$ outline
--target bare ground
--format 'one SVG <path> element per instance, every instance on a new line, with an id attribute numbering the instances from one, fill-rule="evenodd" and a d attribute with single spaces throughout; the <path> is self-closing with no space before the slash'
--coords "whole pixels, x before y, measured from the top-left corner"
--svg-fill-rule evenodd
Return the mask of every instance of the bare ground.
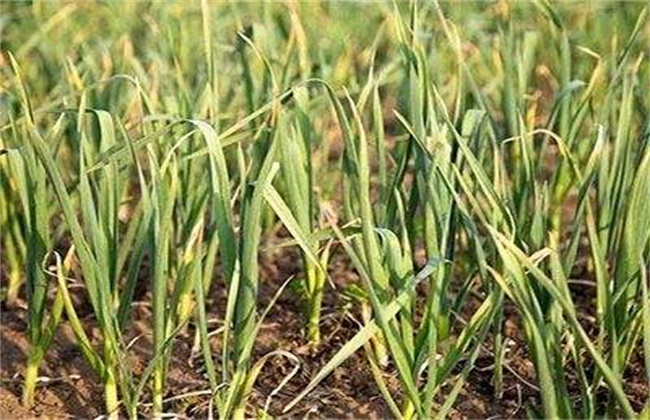
<path id="1" fill-rule="evenodd" d="M 270 312 L 258 337 L 255 352 L 256 360 L 275 350 L 284 350 L 296 356 L 301 364 L 297 373 L 270 401 L 269 412 L 275 417 L 297 418 L 390 418 L 390 413 L 375 384 L 363 351 L 358 352 L 341 366 L 289 413 L 282 414 L 283 407 L 304 388 L 315 374 L 358 329 L 355 310 L 330 291 L 324 303 L 322 328 L 323 342 L 316 350 L 308 345 L 303 334 L 300 306 L 293 291 L 286 289 Z M 50 380 L 38 386 L 35 406 L 29 411 L 20 404 L 22 377 L 28 350 L 26 335 L 26 314 L 20 303 L 13 308 L 1 307 L 0 320 L 0 418 L 95 418 L 103 413 L 102 388 L 99 379 L 90 368 L 76 346 L 71 328 L 63 321 L 39 373 Z M 534 370 L 526 352 L 516 310 L 506 308 L 505 334 L 511 340 L 504 377 L 504 393 L 501 399 L 495 398 L 492 383 L 492 359 L 488 342 L 451 413 L 451 418 L 520 418 L 526 416 L 525 406 L 537 403 L 538 393 L 534 385 Z M 182 417 L 207 417 L 208 397 L 183 395 L 208 389 L 208 382 L 202 371 L 201 357 L 192 357 L 193 329 L 191 325 L 178 338 L 174 344 L 166 398 L 179 398 L 167 404 L 168 411 Z M 129 362 L 136 376 L 142 372 L 151 356 L 151 314 L 144 295 L 134 306 L 133 327 L 126 338 L 140 337 L 130 350 Z M 263 259 L 261 266 L 262 276 L 260 308 L 268 303 L 282 281 L 300 271 L 297 255 L 290 253 L 282 257 Z M 255 410 L 264 407 L 268 396 L 293 369 L 293 363 L 285 357 L 277 356 L 269 359 L 255 384 L 250 414 L 255 416 Z M 642 367 L 640 363 L 629 372 L 628 389 L 641 405 L 648 388 L 642 382 Z M 336 257 L 332 264 L 334 281 L 339 289 L 356 279 L 347 262 Z M 207 304 L 211 311 L 210 318 L 218 319 L 223 312 L 224 290 L 218 286 Z M 99 334 L 89 310 L 83 320 L 91 337 L 98 341 Z M 400 393 L 398 377 L 386 375 L 386 381 L 392 394 L 399 400 Z M 218 355 L 219 336 L 214 336 L 212 345 Z M 146 414 L 149 397 L 145 395 L 141 411 Z"/>

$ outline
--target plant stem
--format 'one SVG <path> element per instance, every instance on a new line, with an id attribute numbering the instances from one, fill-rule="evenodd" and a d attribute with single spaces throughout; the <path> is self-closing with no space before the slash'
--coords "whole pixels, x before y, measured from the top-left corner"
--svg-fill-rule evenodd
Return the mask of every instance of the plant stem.
<path id="1" fill-rule="evenodd" d="M 322 307 L 323 292 L 325 277 L 318 267 L 305 257 L 305 263 L 307 274 L 307 280 L 309 293 L 308 300 L 308 312 L 307 337 L 310 344 L 314 346 L 318 345 L 320 341 L 320 319 Z"/>
<path id="2" fill-rule="evenodd" d="M 41 358 L 36 356 L 30 356 L 24 374 L 24 380 L 23 397 L 22 401 L 24 406 L 27 408 L 31 408 L 34 402 L 34 397 L 35 391 L 38 375 L 39 367 Z"/>
<path id="3" fill-rule="evenodd" d="M 415 408 L 411 400 L 407 398 L 405 401 L 403 411 L 403 417 L 405 420 L 409 420 L 415 418 Z"/>
<path id="4" fill-rule="evenodd" d="M 9 275 L 7 292 L 6 299 L 6 305 L 10 308 L 14 307 L 16 303 L 20 289 L 23 283 L 21 281 L 20 271 L 16 270 L 10 270 L 10 275 Z"/>
<path id="5" fill-rule="evenodd" d="M 156 417 L 163 411 L 163 399 L 164 377 L 162 364 L 162 360 L 156 363 L 160 364 L 156 369 L 154 373 L 153 384 L 153 412 Z"/>
<path id="6" fill-rule="evenodd" d="M 105 391 L 106 412 L 108 420 L 119 420 L 119 403 L 117 385 L 115 379 L 115 372 L 111 369 L 107 369 L 105 383 L 104 387 Z"/>

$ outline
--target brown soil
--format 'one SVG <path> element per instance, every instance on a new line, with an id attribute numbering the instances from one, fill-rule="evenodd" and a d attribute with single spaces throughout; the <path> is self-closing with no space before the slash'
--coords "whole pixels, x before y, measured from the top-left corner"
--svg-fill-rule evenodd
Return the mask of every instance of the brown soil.
<path id="1" fill-rule="evenodd" d="M 259 335 L 255 351 L 256 360 L 274 350 L 289 351 L 300 360 L 300 370 L 272 400 L 269 409 L 271 415 L 287 418 L 387 418 L 392 417 L 375 384 L 363 351 L 358 352 L 340 367 L 288 414 L 281 415 L 283 407 L 303 389 L 314 375 L 358 329 L 356 309 L 339 298 L 340 293 L 328 293 L 324 302 L 322 331 L 323 343 L 318 349 L 309 348 L 303 335 L 300 305 L 294 293 L 287 288 L 269 314 Z M 35 407 L 29 411 L 20 405 L 22 377 L 28 350 L 26 335 L 26 314 L 20 303 L 11 309 L 3 306 L 0 315 L 0 418 L 93 418 L 103 413 L 102 389 L 99 380 L 89 367 L 77 347 L 71 329 L 63 321 L 42 366 L 40 375 L 52 379 L 38 387 Z M 537 403 L 537 391 L 534 386 L 534 370 L 526 352 L 516 311 L 506 308 L 505 335 L 511 339 L 507 368 L 504 373 L 504 393 L 501 399 L 493 397 L 491 344 L 487 344 L 450 415 L 453 419 L 498 417 L 517 418 L 526 416 L 525 406 Z M 167 398 L 208 389 L 200 357 L 192 358 L 193 329 L 191 325 L 178 338 L 173 348 L 173 359 L 170 365 Z M 269 255 L 262 259 L 261 272 L 260 308 L 264 308 L 283 280 L 300 271 L 298 254 L 284 249 L 283 256 Z M 142 335 L 131 349 L 129 357 L 132 369 L 137 378 L 151 358 L 150 313 L 147 296 L 142 296 L 142 301 L 134 304 L 133 327 L 126 340 Z M 251 415 L 255 415 L 255 409 L 264 407 L 267 397 L 293 368 L 291 361 L 283 357 L 273 357 L 263 368 L 250 401 Z M 194 396 L 179 399 L 167 405 L 168 411 L 182 417 L 207 417 L 208 396 Z M 356 279 L 347 262 L 336 254 L 331 264 L 334 280 L 339 290 Z M 224 294 L 222 287 L 217 287 L 207 305 L 214 310 L 208 318 L 217 318 L 223 314 Z M 92 338 L 99 339 L 90 311 L 83 311 L 87 314 L 82 320 Z M 399 383 L 395 375 L 385 379 L 396 400 L 400 399 Z M 214 336 L 214 354 L 218 354 L 219 338 Z M 146 413 L 148 409 L 143 405 L 141 412 Z M 642 396 L 644 388 L 637 391 Z M 145 394 L 143 401 L 149 400 Z"/>

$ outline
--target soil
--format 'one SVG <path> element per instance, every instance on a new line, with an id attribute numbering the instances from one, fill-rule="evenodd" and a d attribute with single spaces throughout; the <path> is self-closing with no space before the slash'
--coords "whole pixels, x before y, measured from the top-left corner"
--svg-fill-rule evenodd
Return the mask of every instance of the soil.
<path id="1" fill-rule="evenodd" d="M 315 374 L 358 330 L 358 314 L 354 306 L 344 300 L 341 293 L 327 293 L 323 307 L 322 344 L 316 349 L 309 346 L 303 334 L 300 304 L 294 292 L 287 287 L 272 308 L 261 329 L 255 349 L 255 361 L 275 350 L 290 352 L 299 359 L 300 366 L 297 374 L 270 400 L 269 414 L 282 418 L 388 418 L 392 417 L 376 386 L 363 351 L 359 351 L 335 371 L 289 413 L 282 414 L 283 407 L 304 388 Z M 28 411 L 20 403 L 22 376 L 28 350 L 24 301 L 20 301 L 10 309 L 3 305 L 0 318 L 0 418 L 95 418 L 103 413 L 103 394 L 99 379 L 90 368 L 76 346 L 71 329 L 63 322 L 42 365 L 40 375 L 49 379 L 37 388 L 35 407 Z M 504 376 L 504 392 L 501 398 L 495 398 L 491 378 L 493 360 L 487 343 L 450 414 L 452 419 L 479 418 L 520 418 L 526 416 L 525 406 L 538 404 L 538 391 L 535 386 L 533 366 L 527 354 L 520 323 L 513 308 L 506 307 L 506 319 L 504 331 L 510 342 Z M 168 412 L 182 418 L 206 418 L 209 397 L 183 395 L 209 389 L 200 356 L 193 357 L 192 350 L 194 331 L 191 325 L 176 340 L 169 369 L 166 398 L 178 398 L 166 405 Z M 284 248 L 281 256 L 268 254 L 261 259 L 260 309 L 266 307 L 281 283 L 290 276 L 301 274 L 298 253 Z M 140 336 L 131 348 L 129 356 L 132 370 L 136 376 L 142 372 L 151 357 L 151 311 L 145 302 L 150 301 L 147 295 L 141 295 L 134 305 L 132 329 L 127 334 L 127 341 Z M 256 415 L 255 408 L 263 408 L 268 397 L 295 366 L 287 357 L 275 356 L 268 360 L 255 384 L 250 403 L 250 415 Z M 336 253 L 331 264 L 334 283 L 339 290 L 357 279 L 347 260 Z M 223 287 L 215 287 L 208 303 L 209 319 L 219 319 L 225 300 Z M 90 336 L 96 340 L 100 337 L 89 309 L 82 320 Z M 647 389 L 640 380 L 627 382 L 630 392 L 638 395 L 641 403 Z M 399 401 L 401 393 L 396 375 L 387 376 L 386 382 L 392 395 Z M 219 336 L 213 338 L 214 354 L 219 354 Z M 144 404 L 141 410 L 145 414 L 148 408 Z M 80 305 L 88 305 L 79 297 Z M 145 394 L 143 401 L 150 401 Z"/>

